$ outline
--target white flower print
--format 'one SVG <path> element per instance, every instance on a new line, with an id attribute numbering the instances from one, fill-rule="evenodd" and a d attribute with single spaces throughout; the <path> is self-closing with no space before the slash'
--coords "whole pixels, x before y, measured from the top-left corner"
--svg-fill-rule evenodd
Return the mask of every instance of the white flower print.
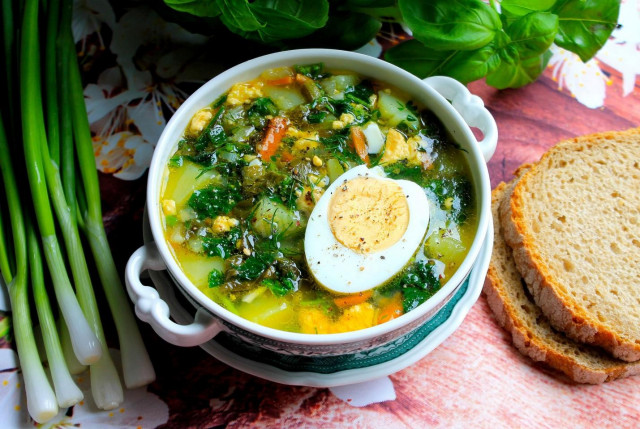
<path id="1" fill-rule="evenodd" d="M 638 29 L 640 25 L 640 0 L 626 0 L 621 5 L 619 19 L 619 27 L 613 31 L 612 36 L 594 58 L 585 63 L 575 54 L 554 45 L 551 49 L 553 55 L 548 66 L 553 68 L 553 77 L 558 83 L 559 89 L 566 87 L 579 102 L 590 108 L 598 108 L 604 105 L 607 87 L 613 83 L 602 70 L 600 64 L 605 64 L 621 73 L 623 80 L 623 95 L 626 96 L 633 91 L 637 77 L 640 73 L 640 33 Z"/>
<path id="2" fill-rule="evenodd" d="M 24 391 L 16 353 L 10 349 L 0 349 L 0 414 L 2 418 L 2 427 L 9 428 L 31 428 L 35 427 L 46 428 L 83 427 L 99 429 L 116 428 L 154 428 L 167 422 L 169 415 L 167 405 L 154 394 L 147 392 L 146 387 L 124 390 L 124 402 L 118 409 L 107 411 L 96 409 L 92 399 L 88 373 L 76 375 L 74 379 L 84 394 L 84 400 L 70 409 L 64 409 L 49 422 L 39 425 L 32 421 L 28 414 L 26 404 L 26 396 Z M 110 349 L 114 362 L 120 362 L 118 351 Z"/>

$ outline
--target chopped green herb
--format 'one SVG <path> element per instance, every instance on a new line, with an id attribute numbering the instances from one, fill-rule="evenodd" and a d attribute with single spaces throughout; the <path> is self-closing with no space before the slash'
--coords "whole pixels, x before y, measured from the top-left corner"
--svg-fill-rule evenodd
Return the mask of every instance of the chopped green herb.
<path id="1" fill-rule="evenodd" d="M 257 116 L 261 116 L 270 115 L 274 116 L 278 114 L 278 110 L 276 106 L 272 100 L 267 97 L 263 97 L 255 100 L 252 105 L 247 112 L 250 117 Z"/>
<path id="2" fill-rule="evenodd" d="M 192 208 L 196 213 L 198 219 L 213 218 L 219 215 L 229 213 L 231 210 L 242 197 L 241 192 L 241 186 L 237 183 L 230 182 L 225 186 L 215 186 L 211 185 L 203 189 L 194 191 L 188 201 L 188 206 Z"/>
<path id="3" fill-rule="evenodd" d="M 169 166 L 173 168 L 177 168 L 182 166 L 184 161 L 184 159 L 183 157 L 178 155 L 179 156 L 173 156 L 169 161 Z"/>
<path id="4" fill-rule="evenodd" d="M 270 264 L 270 262 L 260 257 L 254 255 L 247 258 L 242 263 L 235 267 L 235 278 L 243 280 L 253 280 L 259 277 L 265 270 Z"/>
<path id="5" fill-rule="evenodd" d="M 302 74 L 315 80 L 319 78 L 326 77 L 323 75 L 324 67 L 324 63 L 315 63 L 317 64 L 301 65 L 296 65 L 295 68 L 296 73 Z"/>
<path id="6" fill-rule="evenodd" d="M 224 275 L 220 270 L 214 269 L 209 273 L 208 278 L 208 284 L 209 288 L 217 287 L 224 283 Z"/>
<path id="7" fill-rule="evenodd" d="M 221 236 L 202 236 L 203 248 L 206 254 L 211 257 L 218 256 L 226 259 L 237 250 L 236 244 L 242 237 L 242 232 L 239 227 L 235 227 L 225 234 Z"/>
<path id="8" fill-rule="evenodd" d="M 166 225 L 169 227 L 174 226 L 177 222 L 177 216 L 173 215 L 169 215 L 165 217 Z"/>
<path id="9" fill-rule="evenodd" d="M 213 107 L 213 108 L 217 108 L 221 106 L 226 102 L 227 98 L 227 94 L 224 94 L 224 95 L 220 97 L 214 102 Z"/>

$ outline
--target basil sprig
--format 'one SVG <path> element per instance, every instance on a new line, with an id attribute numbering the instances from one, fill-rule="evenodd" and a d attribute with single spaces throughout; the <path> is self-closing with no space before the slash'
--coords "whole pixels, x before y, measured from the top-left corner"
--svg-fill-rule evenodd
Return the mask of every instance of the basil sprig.
<path id="1" fill-rule="evenodd" d="M 447 75 L 466 83 L 486 77 L 488 84 L 500 89 L 520 87 L 536 80 L 546 66 L 551 55 L 549 49 L 553 43 L 577 54 L 586 62 L 606 43 L 616 25 L 621 0 L 490 0 L 490 4 L 476 0 L 203 0 L 163 0 L 176 10 L 201 17 L 209 24 L 212 17 L 232 32 L 244 38 L 280 48 L 323 47 L 355 49 L 372 40 L 383 22 L 405 23 L 415 38 L 401 43 L 386 51 L 385 59 L 423 78 L 434 75 Z"/>

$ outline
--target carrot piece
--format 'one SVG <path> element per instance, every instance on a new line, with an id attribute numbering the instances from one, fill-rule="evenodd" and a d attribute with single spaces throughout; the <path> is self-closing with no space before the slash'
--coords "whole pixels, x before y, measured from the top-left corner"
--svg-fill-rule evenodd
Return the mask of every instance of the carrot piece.
<path id="1" fill-rule="evenodd" d="M 370 291 L 365 291 L 350 295 L 343 296 L 335 298 L 334 299 L 335 304 L 340 308 L 344 308 L 348 307 L 365 302 L 372 296 L 372 292 Z"/>
<path id="2" fill-rule="evenodd" d="M 291 84 L 294 80 L 294 76 L 287 76 L 273 80 L 267 81 L 268 86 L 269 85 L 276 86 L 283 86 Z"/>
<path id="3" fill-rule="evenodd" d="M 288 152 L 283 152 L 280 158 L 281 161 L 287 163 L 288 163 L 294 159 L 294 157 L 292 153 Z"/>
<path id="4" fill-rule="evenodd" d="M 260 147 L 259 152 L 260 157 L 264 160 L 269 160 L 276 152 L 288 128 L 288 119 L 281 117 L 275 117 L 269 121 L 266 133 Z"/>
<path id="5" fill-rule="evenodd" d="M 353 147 L 358 155 L 365 163 L 365 164 L 369 165 L 369 158 L 367 149 L 366 144 L 366 139 L 364 134 L 361 128 L 357 126 L 353 126 L 350 130 L 350 134 L 351 140 Z"/>
<path id="6" fill-rule="evenodd" d="M 387 322 L 400 316 L 403 314 L 402 296 L 401 293 L 397 293 L 385 303 L 381 309 L 378 315 L 378 319 L 377 323 L 379 324 Z"/>

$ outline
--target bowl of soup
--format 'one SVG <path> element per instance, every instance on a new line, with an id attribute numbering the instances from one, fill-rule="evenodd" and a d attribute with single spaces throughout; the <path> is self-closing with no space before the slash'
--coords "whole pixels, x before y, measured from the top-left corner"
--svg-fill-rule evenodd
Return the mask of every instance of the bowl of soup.
<path id="1" fill-rule="evenodd" d="M 126 282 L 138 316 L 151 324 L 158 334 L 174 344 L 188 346 L 203 344 L 222 332 L 262 348 L 289 354 L 312 356 L 337 355 L 380 347 L 414 331 L 438 311 L 466 279 L 480 251 L 490 220 L 490 187 L 486 164 L 495 149 L 497 138 L 495 123 L 480 101 L 463 86 L 450 78 L 436 77 L 424 81 L 384 61 L 351 52 L 315 49 L 283 52 L 254 59 L 218 75 L 190 96 L 169 121 L 157 144 L 149 172 L 146 206 L 153 240 L 133 254 L 127 266 Z M 167 271 L 182 294 L 198 309 L 191 325 L 176 325 L 170 318 L 169 309 L 152 287 L 141 284 L 140 275 L 146 269 Z M 469 126 L 480 128 L 485 137 L 479 142 Z"/>

